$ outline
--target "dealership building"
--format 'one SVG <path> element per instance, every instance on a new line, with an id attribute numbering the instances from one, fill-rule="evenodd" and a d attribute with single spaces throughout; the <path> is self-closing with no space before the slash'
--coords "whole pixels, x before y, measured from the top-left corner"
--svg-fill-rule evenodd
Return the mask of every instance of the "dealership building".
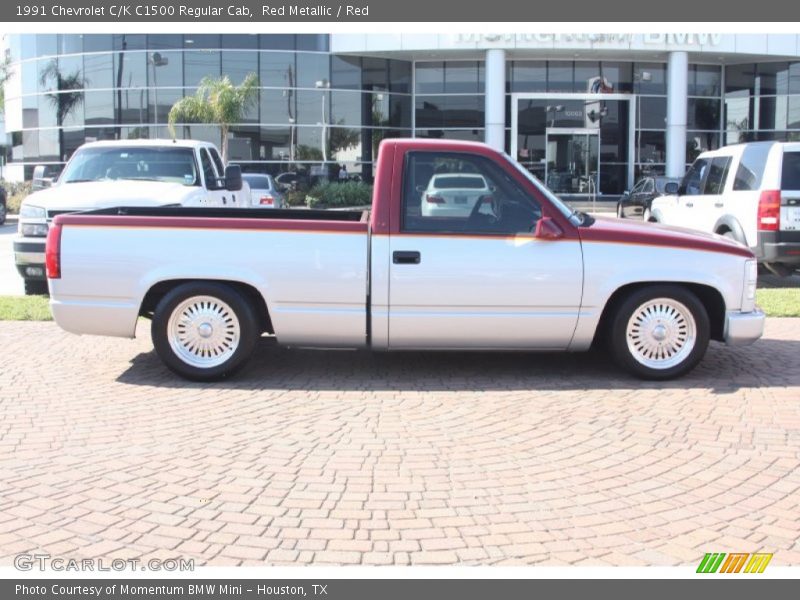
<path id="1" fill-rule="evenodd" d="M 173 102 L 194 92 L 203 77 L 226 75 L 237 85 L 251 72 L 259 75 L 259 97 L 229 135 L 230 157 L 248 170 L 273 173 L 300 171 L 323 177 L 346 165 L 348 173 L 369 181 L 380 140 L 400 136 L 484 141 L 509 153 L 562 196 L 613 200 L 644 173 L 680 175 L 699 152 L 744 140 L 800 140 L 800 36 L 779 34 L 486 34 L 225 34 L 7 35 L 6 44 L 12 71 L 5 92 L 6 153 L 3 177 L 10 180 L 30 178 L 35 164 L 61 165 L 79 145 L 90 140 L 168 137 L 167 117 Z M 215 126 L 188 123 L 177 126 L 176 135 L 220 142 Z"/>

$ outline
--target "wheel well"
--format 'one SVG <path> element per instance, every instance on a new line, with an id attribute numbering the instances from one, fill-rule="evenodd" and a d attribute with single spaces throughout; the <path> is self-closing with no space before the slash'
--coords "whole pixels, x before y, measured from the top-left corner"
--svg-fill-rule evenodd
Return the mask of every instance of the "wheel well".
<path id="1" fill-rule="evenodd" d="M 676 285 L 693 292 L 704 306 L 708 314 L 710 326 L 710 338 L 719 341 L 723 341 L 725 314 L 725 305 L 723 297 L 715 288 L 701 284 L 665 281 L 652 281 L 650 282 L 639 282 L 626 285 L 619 288 L 611 295 L 603 310 L 595 335 L 595 342 L 601 336 L 605 336 L 613 316 L 617 308 L 631 292 L 653 285 Z"/>
<path id="2" fill-rule="evenodd" d="M 715 233 L 720 235 L 724 235 L 726 233 L 732 232 L 731 228 L 727 225 L 721 225 L 716 229 Z"/>
<path id="3" fill-rule="evenodd" d="M 151 318 L 160 300 L 169 292 L 181 284 L 203 282 L 224 284 L 238 291 L 251 303 L 255 310 L 262 332 L 275 333 L 266 303 L 261 293 L 254 287 L 248 284 L 236 281 L 220 280 L 177 279 L 158 282 L 149 289 L 144 298 L 140 308 L 139 315 Z"/>

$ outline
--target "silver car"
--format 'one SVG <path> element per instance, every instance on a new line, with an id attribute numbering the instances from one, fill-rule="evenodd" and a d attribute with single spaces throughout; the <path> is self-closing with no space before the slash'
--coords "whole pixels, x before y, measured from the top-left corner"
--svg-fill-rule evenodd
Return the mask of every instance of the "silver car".
<path id="1" fill-rule="evenodd" d="M 242 175 L 243 180 L 249 184 L 251 192 L 251 206 L 265 208 L 283 208 L 286 206 L 284 196 L 278 189 L 272 176 L 267 174 L 250 174 L 246 173 Z"/>

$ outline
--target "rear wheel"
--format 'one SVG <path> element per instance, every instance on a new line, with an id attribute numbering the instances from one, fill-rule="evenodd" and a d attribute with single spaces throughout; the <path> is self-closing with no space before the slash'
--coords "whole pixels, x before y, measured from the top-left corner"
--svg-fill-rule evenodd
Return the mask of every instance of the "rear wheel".
<path id="1" fill-rule="evenodd" d="M 696 366 L 702 358 L 708 346 L 710 325 L 707 313 L 703 305 L 693 293 L 679 286 L 669 285 L 659 285 L 640 289 L 633 292 L 619 305 L 611 321 L 609 341 L 613 357 L 620 366 L 640 378 L 656 380 L 663 380 L 678 377 L 688 372 Z"/>
<path id="2" fill-rule="evenodd" d="M 195 282 L 178 286 L 164 296 L 158 304 L 154 312 L 151 331 L 155 349 L 168 368 L 189 380 L 210 381 L 226 378 L 245 365 L 252 353 L 259 335 L 258 323 L 252 307 L 245 297 L 230 286 L 214 283 Z"/>

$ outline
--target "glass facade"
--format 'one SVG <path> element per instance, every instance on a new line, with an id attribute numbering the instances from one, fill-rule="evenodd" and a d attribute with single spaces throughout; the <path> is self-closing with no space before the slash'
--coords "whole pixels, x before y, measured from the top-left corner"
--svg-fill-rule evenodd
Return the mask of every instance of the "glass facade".
<path id="1" fill-rule="evenodd" d="M 27 178 L 37 163 L 63 163 L 79 145 L 92 140 L 170 137 L 166 121 L 172 104 L 195 91 L 203 78 L 225 76 L 238 85 L 252 72 L 259 77 L 258 98 L 230 131 L 229 157 L 247 170 L 273 173 L 311 170 L 321 177 L 337 172 L 342 163 L 350 173 L 370 181 L 380 140 L 403 136 L 483 141 L 486 133 L 486 74 L 482 51 L 472 48 L 463 59 L 452 53 L 445 59 L 416 58 L 409 51 L 394 59 L 393 52 L 336 54 L 328 34 L 68 34 L 7 35 L 9 53 L 17 82 L 7 89 L 8 164 L 23 166 Z M 506 61 L 506 98 L 505 149 L 558 192 L 617 196 L 642 174 L 663 174 L 666 166 L 667 63 L 643 60 L 601 60 L 542 58 L 534 50 L 514 52 Z M 800 62 L 772 61 L 721 66 L 690 63 L 688 76 L 686 164 L 702 151 L 745 140 L 800 140 Z M 220 142 L 218 127 L 184 122 L 177 127 L 177 136 Z"/>
<path id="2" fill-rule="evenodd" d="M 313 169 L 318 176 L 337 172 L 339 164 L 346 164 L 349 172 L 370 180 L 379 142 L 385 138 L 411 136 L 412 106 L 412 62 L 374 57 L 338 56 L 329 53 L 329 36 L 321 34 L 285 35 L 53 35 L 9 35 L 9 54 L 21 78 L 21 95 L 9 97 L 9 109 L 22 111 L 22 129 L 12 133 L 9 162 L 24 163 L 27 178 L 35 164 L 64 162 L 82 143 L 95 140 L 170 137 L 167 121 L 171 106 L 182 97 L 194 94 L 203 78 L 226 76 L 237 86 L 252 72 L 259 77 L 258 98 L 239 122 L 232 126 L 229 141 L 230 160 L 241 164 L 245 170 L 277 173 Z M 221 143 L 218 127 L 187 123 L 176 126 L 176 135 Z"/>
<path id="3" fill-rule="evenodd" d="M 724 140 L 726 144 L 749 141 L 763 140 L 796 141 L 800 140 L 800 62 L 773 62 L 769 63 L 754 63 L 731 66 L 726 69 L 724 104 Z"/>

